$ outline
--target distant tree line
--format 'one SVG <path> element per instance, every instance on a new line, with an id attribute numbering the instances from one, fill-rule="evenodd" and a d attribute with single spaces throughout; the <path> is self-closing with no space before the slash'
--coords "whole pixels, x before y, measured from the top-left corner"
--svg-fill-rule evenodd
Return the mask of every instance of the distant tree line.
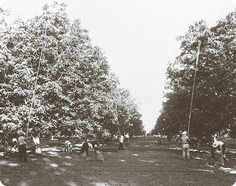
<path id="1" fill-rule="evenodd" d="M 45 5 L 42 14 L 26 21 L 21 20 L 17 20 L 12 24 L 7 24 L 6 20 L 8 12 L 0 8 L 0 105 L 0 129 L 6 133 L 16 132 L 20 128 L 31 133 L 49 133 L 52 135 L 74 135 L 92 137 L 101 137 L 105 135 L 112 135 L 118 132 L 122 133 L 129 132 L 134 135 L 138 135 L 144 132 L 141 116 L 138 106 L 127 90 L 119 87 L 119 83 L 117 77 L 111 72 L 106 58 L 100 48 L 92 45 L 87 30 L 82 28 L 79 20 L 75 20 L 71 22 L 66 13 L 66 5 L 56 3 L 52 6 Z"/>
<path id="2" fill-rule="evenodd" d="M 164 134 L 173 135 L 182 130 L 187 130 L 188 124 L 191 97 L 194 74 L 195 69 L 197 71 L 193 103 L 190 131 L 190 135 L 194 135 L 200 137 L 212 134 L 216 132 L 230 130 L 231 137 L 235 137 L 236 131 L 236 45 L 236 12 L 232 12 L 222 19 L 213 27 L 208 27 L 204 21 L 197 22 L 190 26 L 187 33 L 178 38 L 180 42 L 180 48 L 181 52 L 174 62 L 170 63 L 166 73 L 167 77 L 165 100 L 160 115 L 157 119 L 156 124 L 152 132 L 154 134 L 159 132 Z M 201 43 L 199 59 L 199 64 L 196 65 L 197 48 L 199 43 Z"/>

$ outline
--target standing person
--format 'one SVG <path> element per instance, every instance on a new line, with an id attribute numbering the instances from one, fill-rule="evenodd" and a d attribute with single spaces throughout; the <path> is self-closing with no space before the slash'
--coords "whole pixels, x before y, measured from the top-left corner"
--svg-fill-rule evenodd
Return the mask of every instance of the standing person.
<path id="1" fill-rule="evenodd" d="M 128 132 L 125 136 L 126 146 L 127 147 L 129 143 L 129 134 Z"/>
<path id="2" fill-rule="evenodd" d="M 182 134 L 181 141 L 182 139 L 182 144 L 183 158 L 185 160 L 187 156 L 188 161 L 190 159 L 189 144 L 190 141 L 186 131 L 185 130 Z"/>
<path id="3" fill-rule="evenodd" d="M 123 150 L 124 148 L 123 149 L 124 136 L 122 135 L 120 135 L 119 140 L 119 150 Z"/>
<path id="4" fill-rule="evenodd" d="M 35 133 L 32 137 L 32 139 L 34 143 L 34 153 L 40 153 L 41 152 L 40 145 L 40 140 L 38 135 L 36 134 Z"/>
<path id="5" fill-rule="evenodd" d="M 157 136 L 158 141 L 158 145 L 161 145 L 161 134 L 159 132 Z"/>
<path id="6" fill-rule="evenodd" d="M 15 136 L 12 140 L 12 150 L 10 151 L 15 152 L 17 151 L 17 138 Z"/>
<path id="7" fill-rule="evenodd" d="M 18 140 L 19 154 L 19 161 L 22 162 L 24 158 L 24 162 L 27 162 L 27 156 L 26 145 L 26 141 L 25 134 L 22 130 L 19 134 Z"/>
<path id="8" fill-rule="evenodd" d="M 227 160 L 226 156 L 225 155 L 225 146 L 224 142 L 216 140 L 216 141 L 213 142 L 212 147 L 213 149 L 212 154 L 213 152 L 212 156 L 215 161 L 215 165 L 224 166 L 224 159 Z"/>
<path id="9" fill-rule="evenodd" d="M 86 139 L 82 146 L 81 151 L 80 155 L 81 153 L 81 155 L 85 152 L 86 152 L 86 156 L 88 156 L 88 148 L 89 150 L 88 140 Z"/>

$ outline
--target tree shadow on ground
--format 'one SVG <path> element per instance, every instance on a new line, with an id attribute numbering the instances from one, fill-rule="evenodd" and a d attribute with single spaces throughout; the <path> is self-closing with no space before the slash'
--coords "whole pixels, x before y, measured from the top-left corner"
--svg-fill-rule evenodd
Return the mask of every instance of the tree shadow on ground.
<path id="1" fill-rule="evenodd" d="M 229 185 L 234 183 L 235 179 L 232 175 L 220 173 L 214 173 L 202 163 L 200 154 L 193 154 L 198 158 L 187 161 L 183 161 L 181 158 L 181 151 L 168 150 L 164 150 L 163 147 L 157 147 L 155 143 L 146 144 L 138 141 L 130 144 L 129 148 L 123 151 L 115 152 L 118 146 L 109 146 L 107 149 L 111 148 L 111 152 L 104 152 L 104 162 L 92 161 L 87 161 L 87 157 L 80 156 L 79 152 L 75 151 L 70 154 L 65 153 L 62 146 L 50 147 L 43 148 L 41 154 L 28 154 L 28 163 L 18 163 L 18 153 L 13 154 L 7 158 L 0 158 L 0 181 L 7 186 L 13 186 L 17 185 L 24 186 L 35 186 L 40 185 L 61 186 L 59 185 L 71 186 L 110 185 L 140 185 L 144 186 L 149 185 L 173 185 L 177 186 L 188 185 L 204 185 L 206 183 L 213 183 L 210 185 Z M 90 151 L 88 156 L 92 157 L 92 151 Z"/>
<path id="2" fill-rule="evenodd" d="M 1 170 L 0 180 L 2 184 L 7 186 L 10 185 L 28 186 L 47 185 L 97 185 L 100 183 L 104 185 L 104 181 L 99 178 L 95 176 L 94 171 L 98 170 L 102 162 L 93 161 L 94 152 L 93 150 L 89 151 L 89 157 L 81 156 L 79 151 L 75 151 L 69 154 L 62 151 L 65 149 L 62 147 L 45 147 L 47 148 L 42 148 L 42 152 L 40 154 L 36 154 L 28 153 L 28 163 L 23 163 L 18 161 L 18 153 L 14 153 L 4 158 L 0 158 L 0 172 Z M 111 179 L 107 185 L 113 185 L 116 183 Z"/>

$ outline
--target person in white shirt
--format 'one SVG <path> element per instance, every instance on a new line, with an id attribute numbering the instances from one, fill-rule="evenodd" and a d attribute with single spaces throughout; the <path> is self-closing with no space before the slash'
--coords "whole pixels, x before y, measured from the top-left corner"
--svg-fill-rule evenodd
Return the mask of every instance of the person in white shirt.
<path id="1" fill-rule="evenodd" d="M 126 146 L 127 147 L 129 143 L 129 134 L 128 132 L 125 136 Z"/>
<path id="2" fill-rule="evenodd" d="M 34 145 L 34 151 L 33 149 L 34 153 L 41 153 L 40 144 L 40 140 L 38 135 L 33 135 L 32 138 Z"/>
<path id="3" fill-rule="evenodd" d="M 226 159 L 225 152 L 225 146 L 224 142 L 215 140 L 212 145 L 213 149 L 213 158 L 215 161 L 215 165 L 225 166 L 224 165 L 224 159 Z"/>
<path id="4" fill-rule="evenodd" d="M 124 148 L 123 149 L 124 136 L 122 134 L 119 138 L 119 150 L 123 150 Z"/>
<path id="5" fill-rule="evenodd" d="M 161 139 L 162 141 L 161 137 L 161 134 L 159 132 L 157 136 L 158 144 L 159 145 L 161 145 Z"/>

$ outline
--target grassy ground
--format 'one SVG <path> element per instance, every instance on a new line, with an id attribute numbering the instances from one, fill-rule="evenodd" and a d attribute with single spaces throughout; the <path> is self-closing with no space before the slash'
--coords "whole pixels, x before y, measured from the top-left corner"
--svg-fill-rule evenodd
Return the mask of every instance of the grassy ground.
<path id="1" fill-rule="evenodd" d="M 4 158 L 0 158 L 0 179 L 3 184 L 7 186 L 65 186 L 90 186 L 95 185 L 100 186 L 109 185 L 148 186 L 187 186 L 191 185 L 202 186 L 231 186 L 236 180 L 236 176 L 218 171 L 214 172 L 213 168 L 206 166 L 205 161 L 209 155 L 204 153 L 195 152 L 191 154 L 193 158 L 189 161 L 183 161 L 181 158 L 181 151 L 168 149 L 175 146 L 168 143 L 158 146 L 155 138 L 147 137 L 149 138 L 139 138 L 131 140 L 129 146 L 122 151 L 117 151 L 118 144 L 112 143 L 102 148 L 104 152 L 103 156 L 105 160 L 104 162 L 96 161 L 86 161 L 86 157 L 79 156 L 78 151 L 71 154 L 62 153 L 63 147 L 55 143 L 50 143 L 51 148 L 45 148 L 43 153 L 39 155 L 30 155 L 28 158 L 28 163 L 18 163 L 17 153 L 8 159 Z M 229 162 L 226 162 L 226 167 L 233 167 L 236 163 L 236 158 L 232 155 Z M 93 156 L 92 151 L 89 156 Z"/>

